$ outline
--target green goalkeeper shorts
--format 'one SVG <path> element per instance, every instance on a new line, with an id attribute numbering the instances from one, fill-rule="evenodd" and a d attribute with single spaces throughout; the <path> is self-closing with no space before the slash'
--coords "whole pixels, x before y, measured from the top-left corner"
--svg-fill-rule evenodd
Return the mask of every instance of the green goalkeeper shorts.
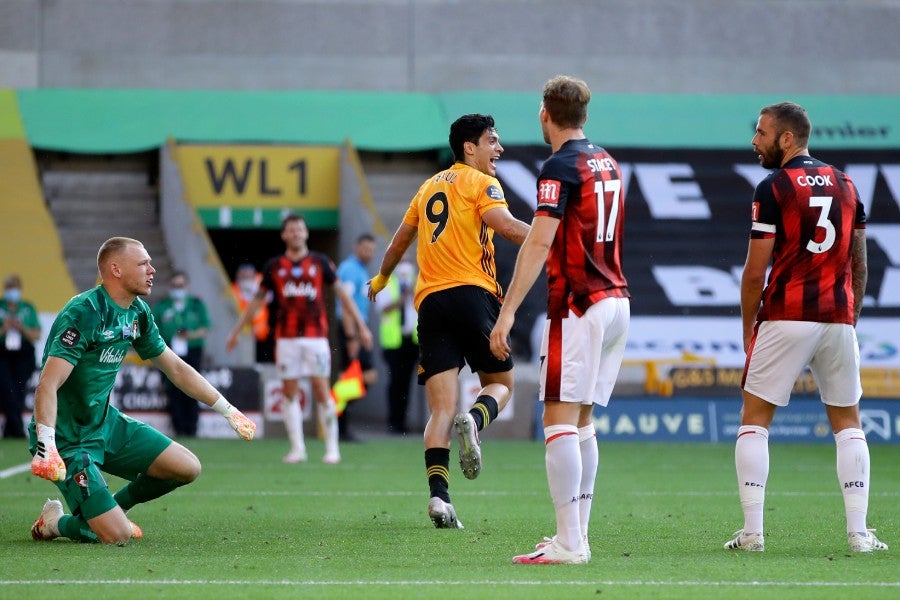
<path id="1" fill-rule="evenodd" d="M 66 480 L 55 483 L 65 498 L 72 514 L 80 516 L 87 520 L 101 515 L 115 507 L 116 503 L 103 476 L 104 472 L 132 482 L 140 474 L 145 473 L 151 464 L 173 441 L 147 424 L 131 419 L 110 405 L 104 424 L 96 434 L 74 446 L 67 444 L 61 454 L 67 469 Z M 35 442 L 31 448 L 33 455 Z"/>

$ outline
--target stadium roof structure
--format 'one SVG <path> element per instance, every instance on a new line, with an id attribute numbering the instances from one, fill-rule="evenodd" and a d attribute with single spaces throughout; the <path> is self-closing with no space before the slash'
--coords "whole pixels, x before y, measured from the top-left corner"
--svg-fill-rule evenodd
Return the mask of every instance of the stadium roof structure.
<path id="1" fill-rule="evenodd" d="M 503 143 L 507 145 L 543 144 L 537 117 L 541 94 L 479 91 L 436 94 L 391 92 L 158 90 L 152 89 L 68 89 L 40 88 L 15 91 L 28 140 L 33 148 L 80 153 L 112 154 L 151 150 L 171 139 L 186 142 L 223 143 L 340 144 L 349 141 L 361 151 L 408 152 L 447 148 L 448 125 L 459 115 L 472 112 L 493 114 Z M 736 149 L 749 147 L 760 107 L 789 98 L 807 107 L 814 126 L 812 146 L 816 148 L 900 149 L 900 97 L 890 96 L 676 95 L 594 94 L 586 134 L 592 139 L 610 148 L 659 148 Z"/>

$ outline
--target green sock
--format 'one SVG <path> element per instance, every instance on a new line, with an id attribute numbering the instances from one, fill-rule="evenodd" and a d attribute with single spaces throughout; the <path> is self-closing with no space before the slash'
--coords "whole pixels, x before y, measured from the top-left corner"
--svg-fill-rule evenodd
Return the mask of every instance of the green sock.
<path id="1" fill-rule="evenodd" d="M 75 541 L 84 542 L 99 543 L 99 538 L 90 528 L 84 519 L 71 515 L 64 515 L 59 519 L 58 526 L 61 536 Z"/>
<path id="2" fill-rule="evenodd" d="M 183 485 L 183 483 L 172 480 L 163 480 L 151 477 L 141 473 L 137 478 L 118 491 L 114 496 L 116 503 L 125 511 L 127 511 L 137 504 L 149 501 L 164 495 Z"/>

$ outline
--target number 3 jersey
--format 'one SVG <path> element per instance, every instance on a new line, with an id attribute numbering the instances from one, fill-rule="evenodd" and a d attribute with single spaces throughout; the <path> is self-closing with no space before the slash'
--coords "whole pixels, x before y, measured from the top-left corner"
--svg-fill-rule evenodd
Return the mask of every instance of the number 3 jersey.
<path id="1" fill-rule="evenodd" d="M 622 255 L 624 224 L 624 192 L 621 172 L 616 161 L 603 149 L 584 139 L 567 141 L 545 161 L 538 177 L 538 195 L 535 216 L 547 216 L 561 219 L 547 259 L 546 268 L 548 288 L 548 318 L 566 318 L 570 309 L 579 317 L 592 305 L 606 297 L 631 297 L 622 270 Z"/>
<path id="2" fill-rule="evenodd" d="M 865 228 L 866 216 L 855 186 L 845 174 L 834 167 L 808 156 L 798 156 L 770 174 L 756 187 L 752 207 L 751 239 L 774 239 L 773 262 L 763 294 L 758 320 L 790 320 L 854 324 L 854 298 L 851 269 L 851 245 L 854 229 Z"/>
<path id="3" fill-rule="evenodd" d="M 455 163 L 452 167 L 438 173 L 424 183 L 411 201 L 403 220 L 408 225 L 418 229 L 417 258 L 419 270 L 414 301 L 417 310 L 427 294 L 458 286 L 471 285 L 482 287 L 502 299 L 502 288 L 497 281 L 492 229 L 485 224 L 482 217 L 489 210 L 508 206 L 499 180 L 463 163 Z"/>

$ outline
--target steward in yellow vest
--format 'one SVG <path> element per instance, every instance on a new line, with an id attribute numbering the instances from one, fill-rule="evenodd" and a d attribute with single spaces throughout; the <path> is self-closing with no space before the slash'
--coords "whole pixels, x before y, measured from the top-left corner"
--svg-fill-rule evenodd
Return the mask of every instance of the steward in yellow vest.
<path id="1" fill-rule="evenodd" d="M 413 283 L 415 279 L 415 268 L 410 262 L 401 262 L 394 271 L 382 293 L 376 298 L 377 306 L 380 313 L 380 343 L 384 357 L 388 367 L 388 433 L 402 435 L 408 432 L 406 421 L 409 401 L 411 379 L 419 359 L 417 323 L 417 315 L 413 302 Z"/>

